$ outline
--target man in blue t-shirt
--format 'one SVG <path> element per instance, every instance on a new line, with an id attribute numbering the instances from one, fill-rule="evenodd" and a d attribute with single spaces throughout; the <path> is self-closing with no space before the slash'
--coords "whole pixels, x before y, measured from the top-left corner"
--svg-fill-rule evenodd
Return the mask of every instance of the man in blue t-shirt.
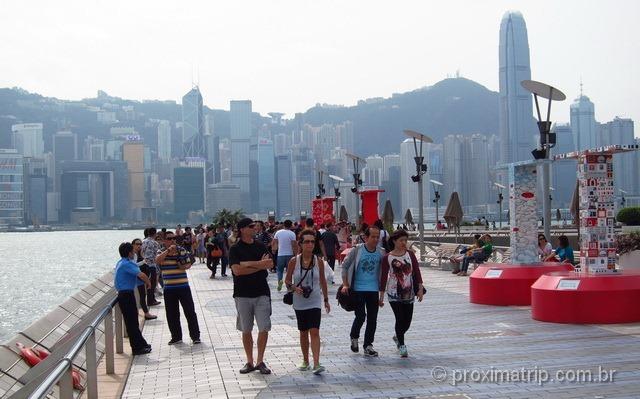
<path id="1" fill-rule="evenodd" d="M 377 246 L 381 230 L 373 226 L 365 229 L 365 243 L 358 245 L 351 250 L 344 261 L 342 275 L 343 282 L 342 291 L 347 294 L 350 289 L 356 294 L 357 302 L 355 310 L 355 318 L 350 332 L 351 344 L 351 349 L 354 353 L 359 351 L 358 342 L 361 329 L 366 319 L 366 325 L 364 341 L 364 355 L 368 357 L 375 357 L 379 355 L 372 347 L 376 330 L 379 299 L 378 294 L 382 259 L 384 255 L 384 250 Z"/>
<path id="2" fill-rule="evenodd" d="M 133 355 L 139 355 L 146 354 L 151 352 L 151 347 L 143 337 L 140 331 L 138 321 L 138 311 L 134 291 L 137 287 L 138 278 L 143 281 L 147 289 L 151 287 L 151 283 L 149 279 L 132 260 L 134 256 L 133 244 L 125 242 L 119 245 L 119 253 L 121 257 L 115 268 L 114 277 L 114 283 L 115 287 L 118 292 L 118 304 L 122 313 Z"/>

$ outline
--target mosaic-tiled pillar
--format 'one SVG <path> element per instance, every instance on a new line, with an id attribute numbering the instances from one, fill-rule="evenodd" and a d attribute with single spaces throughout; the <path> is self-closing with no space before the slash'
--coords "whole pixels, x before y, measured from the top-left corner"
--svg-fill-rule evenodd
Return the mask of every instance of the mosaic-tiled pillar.
<path id="1" fill-rule="evenodd" d="M 614 239 L 614 206 L 615 208 L 613 169 L 613 155 L 609 153 L 592 153 L 580 155 L 578 159 L 578 169 L 580 208 L 580 266 L 585 272 L 594 273 L 606 273 L 615 271 L 616 249 Z"/>
<path id="2" fill-rule="evenodd" d="M 509 165 L 509 191 L 510 199 L 509 203 L 511 231 L 510 232 L 511 262 L 517 264 L 529 264 L 539 262 L 537 251 L 537 234 L 538 227 L 537 212 L 536 189 L 537 183 L 536 164 L 529 162 L 523 164 L 516 163 Z"/>

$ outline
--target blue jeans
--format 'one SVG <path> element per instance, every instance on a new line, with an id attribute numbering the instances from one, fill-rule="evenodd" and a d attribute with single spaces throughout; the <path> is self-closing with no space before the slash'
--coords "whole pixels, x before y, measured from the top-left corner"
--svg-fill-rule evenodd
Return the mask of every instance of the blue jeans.
<path id="1" fill-rule="evenodd" d="M 483 253 L 479 254 L 474 254 L 470 256 L 464 256 L 462 263 L 461 272 L 465 272 L 466 273 L 468 269 L 470 263 L 473 261 L 477 264 L 484 262 L 487 258 L 487 256 Z"/>
<path id="2" fill-rule="evenodd" d="M 288 263 L 293 256 L 294 255 L 285 255 L 283 256 L 278 256 L 277 259 L 277 275 L 278 281 L 282 281 L 283 279 L 284 270 L 285 270 L 288 264 Z"/>

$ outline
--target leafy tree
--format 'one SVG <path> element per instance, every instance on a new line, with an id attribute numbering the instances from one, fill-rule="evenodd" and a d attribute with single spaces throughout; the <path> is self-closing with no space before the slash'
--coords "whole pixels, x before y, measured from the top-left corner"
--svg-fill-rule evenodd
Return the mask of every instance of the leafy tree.
<path id="1" fill-rule="evenodd" d="M 243 209 L 240 209 L 233 211 L 224 208 L 216 213 L 212 221 L 213 224 L 216 225 L 221 224 L 226 226 L 227 224 L 236 225 L 240 219 L 244 217 Z"/>

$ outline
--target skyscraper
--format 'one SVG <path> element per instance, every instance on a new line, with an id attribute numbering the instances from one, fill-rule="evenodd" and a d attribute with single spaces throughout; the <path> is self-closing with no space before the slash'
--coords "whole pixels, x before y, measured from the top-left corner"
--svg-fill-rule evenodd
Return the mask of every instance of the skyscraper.
<path id="1" fill-rule="evenodd" d="M 182 101 L 182 128 L 183 134 L 182 138 L 183 148 L 183 157 L 202 158 L 206 157 L 205 150 L 204 133 L 205 129 L 203 111 L 203 99 L 198 87 L 196 86 L 183 96 Z"/>
<path id="2" fill-rule="evenodd" d="M 129 204 L 132 210 L 137 214 L 140 209 L 146 206 L 145 195 L 144 154 L 144 146 L 142 141 L 126 141 L 122 146 L 123 161 L 126 161 L 129 180 Z"/>
<path id="3" fill-rule="evenodd" d="M 8 226 L 15 225 L 22 225 L 24 221 L 24 206 L 23 167 L 23 156 L 13 149 L 0 149 L 0 179 L 3 183 L 0 186 L 0 225 Z"/>
<path id="4" fill-rule="evenodd" d="M 508 163 L 531 159 L 531 151 L 534 147 L 532 138 L 537 132 L 537 128 L 532 116 L 532 101 L 531 94 L 521 86 L 521 81 L 531 79 L 531 75 L 527 29 L 522 14 L 516 11 L 508 11 L 503 17 L 500 28 L 499 51 L 499 90 L 500 94 L 499 111 L 499 119 L 501 146 L 501 163 Z"/>
<path id="5" fill-rule="evenodd" d="M 570 117 L 575 149 L 577 151 L 594 148 L 597 146 L 596 133 L 596 124 L 594 110 L 594 105 L 589 98 L 581 93 L 581 95 L 570 105 Z"/>
<path id="6" fill-rule="evenodd" d="M 276 182 L 277 190 L 276 194 L 277 198 L 277 216 L 282 219 L 287 214 L 291 215 L 293 211 L 292 208 L 291 183 L 291 157 L 290 153 L 276 155 L 276 161 L 275 165 L 276 169 Z"/>
<path id="7" fill-rule="evenodd" d="M 551 185 L 555 190 L 551 193 L 553 200 L 552 206 L 555 208 L 568 208 L 574 191 L 576 179 L 577 167 L 577 163 L 576 159 L 561 159 L 553 162 L 551 166 L 551 172 L 552 180 Z M 557 136 L 556 146 L 553 150 L 555 154 L 560 154 L 572 152 L 575 148 L 572 129 L 569 124 L 559 124 L 555 125 L 553 129 Z"/>
<path id="8" fill-rule="evenodd" d="M 250 151 L 252 104 L 250 100 L 242 101 L 230 101 L 230 108 L 231 151 L 231 181 L 239 186 L 241 191 L 242 200 L 240 205 L 243 209 L 248 210 L 250 204 L 249 200 L 250 186 L 250 159 L 249 155 Z"/>
<path id="9" fill-rule="evenodd" d="M 12 125 L 12 137 L 13 147 L 16 149 L 18 153 L 25 157 L 41 158 L 44 154 L 43 123 L 27 123 L 25 124 L 20 124 Z"/>
<path id="10" fill-rule="evenodd" d="M 57 162 L 68 160 L 78 160 L 77 136 L 73 133 L 69 131 L 60 131 L 55 134 L 53 138 L 53 149 L 54 157 Z"/>
<path id="11" fill-rule="evenodd" d="M 157 135 L 158 133 L 158 158 L 164 162 L 168 162 L 171 158 L 171 123 L 166 120 L 159 121 Z"/>
<path id="12" fill-rule="evenodd" d="M 275 211 L 277 206 L 275 168 L 274 146 L 272 141 L 267 139 L 261 138 L 258 143 L 257 150 L 258 182 L 258 192 L 259 196 L 258 206 L 255 210 L 261 213 L 266 213 L 269 211 Z"/>
<path id="13" fill-rule="evenodd" d="M 620 190 L 624 190 L 629 195 L 640 195 L 640 175 L 639 171 L 635 166 L 637 163 L 638 151 L 616 154 L 613 156 L 614 180 L 616 195 L 620 194 Z M 634 123 L 631 119 L 615 117 L 612 121 L 598 125 L 600 139 L 597 145 L 631 145 L 635 144 L 634 135 Z"/>

